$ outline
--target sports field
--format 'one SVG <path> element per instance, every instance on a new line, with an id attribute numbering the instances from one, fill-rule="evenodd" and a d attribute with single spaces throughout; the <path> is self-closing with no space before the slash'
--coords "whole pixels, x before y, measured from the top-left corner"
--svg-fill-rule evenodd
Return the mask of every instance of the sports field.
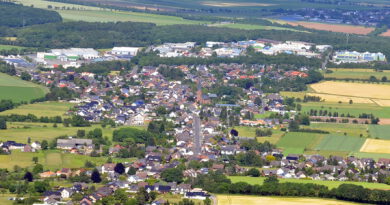
<path id="1" fill-rule="evenodd" d="M 369 125 L 369 131 L 372 138 L 374 138 L 385 139 L 390 140 L 390 125 Z"/>
<path id="2" fill-rule="evenodd" d="M 340 68 L 331 68 L 327 70 L 330 70 L 334 72 L 332 73 L 324 73 L 324 77 L 327 78 L 346 79 L 364 79 L 366 80 L 370 78 L 370 76 L 374 76 L 375 77 L 380 81 L 383 76 L 387 77 L 387 79 L 390 79 L 390 73 L 389 71 L 377 72 L 373 69 L 360 69 Z"/>
<path id="3" fill-rule="evenodd" d="M 310 198 L 285 197 L 271 197 L 243 195 L 217 195 L 218 205 L 247 205 L 251 204 L 256 205 L 270 204 L 275 205 L 310 205 L 314 204 L 319 205 L 356 205 L 357 203 L 346 202 L 342 201 L 328 199 Z"/>
<path id="4" fill-rule="evenodd" d="M 290 182 L 293 183 L 312 183 L 322 185 L 329 187 L 329 189 L 336 188 L 340 185 L 345 183 L 358 185 L 371 189 L 384 189 L 388 190 L 390 189 L 390 185 L 379 183 L 358 182 L 329 181 L 315 180 L 307 179 L 286 179 L 280 178 L 282 179 L 278 179 L 280 183 Z M 241 182 L 245 182 L 249 184 L 253 185 L 257 184 L 262 185 L 264 181 L 267 178 L 263 177 L 259 177 L 239 176 L 229 176 L 228 178 L 233 182 L 231 183 Z"/>
<path id="5" fill-rule="evenodd" d="M 371 139 L 367 139 L 363 145 L 360 150 L 360 152 L 377 153 L 383 153 L 390 154 L 390 140 Z"/>
<path id="6" fill-rule="evenodd" d="M 390 99 L 390 95 L 387 93 L 390 89 L 390 85 L 386 84 L 380 84 L 358 83 L 338 82 L 332 81 L 326 81 L 310 85 L 313 90 L 318 93 L 336 95 L 343 96 L 347 96 L 367 98 L 386 99 Z"/>
<path id="7" fill-rule="evenodd" d="M 321 142 L 317 145 L 316 150 L 341 151 L 359 151 L 365 141 L 365 138 L 347 136 L 337 135 L 326 135 Z"/>
<path id="8" fill-rule="evenodd" d="M 65 102 L 42 102 L 40 103 L 36 103 L 32 104 L 22 105 L 14 109 L 5 111 L 4 112 L 0 112 L 0 115 L 5 115 L 16 114 L 23 115 L 32 114 L 38 117 L 44 116 L 51 117 L 56 116 L 60 116 L 64 117 L 66 112 L 72 107 L 74 106 L 74 104 Z"/>
<path id="9" fill-rule="evenodd" d="M 0 100 L 3 99 L 7 99 L 12 100 L 16 102 L 25 101 L 30 101 L 30 100 L 42 97 L 48 92 L 48 88 L 39 85 L 26 81 L 24 81 L 16 77 L 7 75 L 2 73 L 0 73 Z"/>
<path id="10" fill-rule="evenodd" d="M 306 150 L 313 150 L 317 144 L 321 141 L 324 136 L 323 134 L 306 133 L 296 132 L 289 132 L 284 135 L 279 141 L 276 145 L 281 148 L 285 150 L 284 154 L 301 154 Z"/>
<path id="11" fill-rule="evenodd" d="M 62 153 L 59 151 L 54 151 L 51 150 L 47 151 L 41 151 L 37 153 L 29 153 L 17 151 L 13 151 L 10 155 L 0 155 L 0 168 L 4 168 L 11 169 L 16 165 L 23 167 L 29 167 L 34 166 L 34 162 L 32 160 L 33 157 L 38 157 L 38 163 L 44 165 L 45 169 L 55 170 L 63 168 L 79 168 L 84 167 L 85 161 L 89 160 L 90 161 L 97 164 L 102 164 L 107 161 L 107 157 L 93 157 L 82 155 L 73 154 L 67 153 Z M 134 159 L 114 159 L 114 161 L 130 162 Z"/>

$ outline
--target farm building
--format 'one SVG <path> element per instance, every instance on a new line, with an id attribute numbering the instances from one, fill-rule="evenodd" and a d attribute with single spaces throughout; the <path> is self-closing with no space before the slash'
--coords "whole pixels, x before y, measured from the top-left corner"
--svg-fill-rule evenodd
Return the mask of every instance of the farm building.
<path id="1" fill-rule="evenodd" d="M 64 149 L 69 150 L 75 148 L 81 148 L 83 147 L 88 148 L 92 148 L 92 140 L 90 139 L 79 139 L 73 138 L 75 139 L 58 139 L 57 142 L 57 148 L 60 149 Z"/>
<path id="2" fill-rule="evenodd" d="M 386 61 L 386 56 L 382 53 L 373 53 L 365 52 L 363 53 L 355 51 L 336 51 L 333 57 L 333 61 L 337 63 L 361 63 L 375 61 Z"/>
<path id="3" fill-rule="evenodd" d="M 115 55 L 124 56 L 122 55 L 129 56 L 136 56 L 140 48 L 136 47 L 115 47 L 111 50 L 111 54 Z"/>

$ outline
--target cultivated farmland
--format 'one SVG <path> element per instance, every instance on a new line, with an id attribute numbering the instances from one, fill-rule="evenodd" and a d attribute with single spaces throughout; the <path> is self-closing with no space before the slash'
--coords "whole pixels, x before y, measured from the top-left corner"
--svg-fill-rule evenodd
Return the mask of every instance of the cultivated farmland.
<path id="1" fill-rule="evenodd" d="M 342 184 L 344 184 L 347 182 L 339 181 L 330 181 L 318 180 L 314 180 L 306 179 L 308 180 L 300 179 L 287 179 L 282 178 L 278 179 L 280 183 L 292 182 L 293 183 L 312 183 L 326 186 L 330 188 L 330 189 L 335 188 Z M 233 183 L 240 182 L 245 182 L 252 185 L 256 185 L 257 184 L 262 185 L 264 181 L 267 178 L 263 177 L 258 177 L 238 176 L 229 176 L 229 178 Z M 363 186 L 363 187 L 371 189 L 386 189 L 386 190 L 390 189 L 390 185 L 379 183 L 358 182 L 348 182 L 346 183 L 353 184 Z"/>
<path id="2" fill-rule="evenodd" d="M 374 138 L 385 139 L 390 140 L 390 125 L 370 125 L 369 127 L 369 131 L 372 138 Z"/>
<path id="3" fill-rule="evenodd" d="M 302 27 L 318 30 L 322 30 L 326 31 L 337 32 L 355 34 L 361 34 L 365 35 L 373 31 L 375 29 L 373 28 L 366 27 L 360 26 L 342 25 L 334 24 L 329 24 L 310 22 L 284 22 L 286 23 L 293 26 L 304 26 Z"/>
<path id="4" fill-rule="evenodd" d="M 244 205 L 251 204 L 258 205 L 262 204 L 283 205 L 307 205 L 311 204 L 322 205 L 353 205 L 357 203 L 346 202 L 334 200 L 325 199 L 309 198 L 284 197 L 261 197 L 255 196 L 233 195 L 218 195 L 217 197 L 218 201 L 218 205 Z"/>
<path id="5" fill-rule="evenodd" d="M 348 96 L 368 98 L 386 99 L 390 99 L 390 95 L 387 93 L 390 89 L 390 85 L 384 84 L 376 84 L 352 83 L 342 82 L 324 81 L 324 82 L 313 84 L 309 86 L 318 93 L 330 94 L 344 96 Z"/>
<path id="6" fill-rule="evenodd" d="M 365 138 L 347 136 L 335 135 L 328 135 L 323 138 L 323 140 L 317 145 L 316 150 L 339 151 L 359 151 L 365 141 Z"/>
<path id="7" fill-rule="evenodd" d="M 369 139 L 368 139 L 367 139 L 364 144 L 361 148 L 360 150 L 361 152 L 378 153 L 383 153 L 390 154 L 390 148 L 389 150 L 390 144 L 390 140 Z"/>
<path id="8" fill-rule="evenodd" d="M 311 150 L 321 141 L 324 136 L 323 134 L 305 133 L 295 132 L 291 132 L 286 134 L 281 138 L 277 144 L 277 146 L 282 148 L 285 149 L 285 154 L 289 154 L 292 153 L 297 154 L 301 154 L 306 150 Z"/>
<path id="9" fill-rule="evenodd" d="M 48 88 L 33 83 L 21 80 L 19 78 L 0 73 L 0 100 L 3 99 L 8 99 L 12 100 L 16 102 L 26 101 L 30 101 L 30 100 L 42 97 L 48 92 Z"/>

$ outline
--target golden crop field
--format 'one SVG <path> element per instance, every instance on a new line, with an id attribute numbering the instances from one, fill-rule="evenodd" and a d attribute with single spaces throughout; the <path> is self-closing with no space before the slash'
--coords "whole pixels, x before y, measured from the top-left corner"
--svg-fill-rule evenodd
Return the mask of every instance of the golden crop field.
<path id="1" fill-rule="evenodd" d="M 384 84 L 353 83 L 343 82 L 327 81 L 322 82 L 310 85 L 310 86 L 315 92 L 323 94 L 329 94 L 333 95 L 358 97 L 365 98 L 388 99 L 390 99 L 389 89 L 390 91 L 390 85 Z"/>
<path id="2" fill-rule="evenodd" d="M 382 106 L 386 107 L 390 106 L 390 100 L 378 99 L 373 99 L 374 102 L 380 106 Z"/>
<path id="3" fill-rule="evenodd" d="M 363 145 L 360 150 L 360 152 L 380 153 L 385 153 L 390 154 L 390 148 L 389 150 L 390 144 L 390 140 L 369 139 L 367 139 Z"/>
<path id="4" fill-rule="evenodd" d="M 310 205 L 314 204 L 319 205 L 355 205 L 358 203 L 345 202 L 343 201 L 314 198 L 308 198 L 286 197 L 260 197 L 254 196 L 232 195 L 218 195 L 217 197 L 218 201 L 218 205 L 249 205 L 247 204 L 258 205 L 268 204 L 277 205 Z"/>
<path id="5" fill-rule="evenodd" d="M 374 103 L 371 99 L 367 98 L 354 97 L 348 96 L 344 96 L 328 94 L 309 93 L 308 93 L 305 95 L 312 96 L 316 96 L 320 97 L 326 102 L 336 102 L 349 103 L 350 99 L 351 100 L 355 103 L 366 103 L 364 104 L 370 103 Z"/>

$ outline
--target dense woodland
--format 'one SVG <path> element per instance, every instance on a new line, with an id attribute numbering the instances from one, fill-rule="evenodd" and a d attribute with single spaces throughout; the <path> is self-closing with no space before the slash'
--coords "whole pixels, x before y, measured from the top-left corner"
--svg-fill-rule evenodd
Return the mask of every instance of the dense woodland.
<path id="1" fill-rule="evenodd" d="M 31 7 L 28 7 L 12 3 L 9 3 L 0 1 L 0 26 L 11 27 L 21 27 L 33 25 L 38 24 L 52 23 L 57 22 L 61 22 L 62 20 L 61 16 L 57 12 L 44 10 Z"/>

